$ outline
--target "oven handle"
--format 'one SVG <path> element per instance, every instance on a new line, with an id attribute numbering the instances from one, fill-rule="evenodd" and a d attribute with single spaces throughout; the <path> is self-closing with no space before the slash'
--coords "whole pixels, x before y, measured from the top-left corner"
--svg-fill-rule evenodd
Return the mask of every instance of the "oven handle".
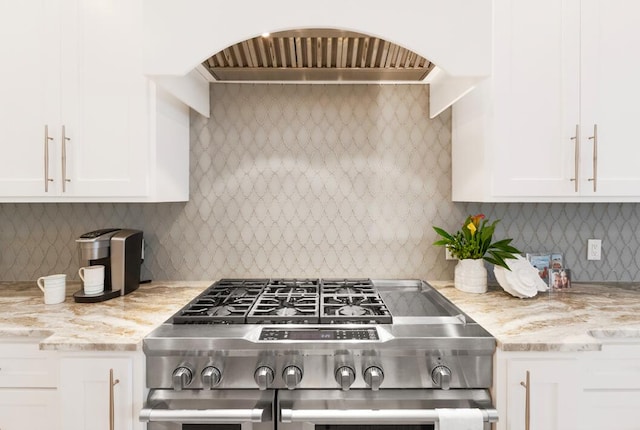
<path id="1" fill-rule="evenodd" d="M 308 409 L 291 409 L 281 408 L 281 421 L 285 423 L 306 422 L 329 425 L 334 424 L 404 424 L 427 423 L 434 423 L 438 422 L 438 411 L 435 409 L 393 409 L 383 410 L 361 409 L 339 410 L 332 409 L 328 410 Z M 484 422 L 498 422 L 498 413 L 496 409 L 481 409 Z"/>
<path id="2" fill-rule="evenodd" d="M 265 414 L 266 410 L 261 408 L 247 409 L 205 409 L 201 410 L 193 409 L 176 409 L 172 410 L 160 409 L 146 408 L 141 410 L 139 416 L 140 422 L 169 422 L 192 423 L 215 424 L 241 423 L 244 422 L 263 422 L 268 414 Z M 270 416 L 265 419 L 270 420 Z"/>

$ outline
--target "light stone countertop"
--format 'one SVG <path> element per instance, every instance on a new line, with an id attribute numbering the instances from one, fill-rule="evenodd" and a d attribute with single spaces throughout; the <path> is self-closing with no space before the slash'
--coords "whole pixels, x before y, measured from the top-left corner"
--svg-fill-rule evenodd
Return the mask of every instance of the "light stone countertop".
<path id="1" fill-rule="evenodd" d="M 454 288 L 452 282 L 429 282 L 440 292 L 455 304 L 464 312 L 487 330 L 497 339 L 498 347 L 506 351 L 561 351 L 568 352 L 601 350 L 603 343 L 619 342 L 624 343 L 631 342 L 640 343 L 640 284 L 624 283 L 598 284 L 574 283 L 568 291 L 558 292 L 540 292 L 534 298 L 522 299 L 511 296 L 499 287 L 489 287 L 489 292 L 482 294 L 465 293 Z"/>
<path id="2" fill-rule="evenodd" d="M 618 341 L 640 342 L 640 285 L 632 284 L 591 285 L 574 283 L 570 291 L 561 293 L 540 293 L 532 299 L 520 299 L 511 296 L 498 287 L 491 287 L 486 294 L 464 293 L 454 288 L 451 282 L 431 282 L 441 293 L 496 337 L 499 347 L 506 351 L 585 351 L 600 350 L 603 342 Z M 157 326 L 165 321 L 214 281 L 173 281 L 144 284 L 130 294 L 100 303 L 76 303 L 71 295 L 81 287 L 79 282 L 68 282 L 66 302 L 55 305 L 45 305 L 42 293 L 34 282 L 0 282 L 0 338 L 38 338 L 40 349 L 75 351 L 141 351 L 142 339 Z"/>
<path id="3" fill-rule="evenodd" d="M 67 282 L 65 303 L 45 305 L 43 294 L 35 282 L 0 282 L 0 338 L 23 338 L 28 337 L 40 339 L 39 346 L 42 350 L 88 351 L 130 351 L 141 350 L 143 338 L 211 284 L 213 282 L 156 282 L 141 285 L 138 289 L 128 295 L 97 303 L 76 303 L 71 295 L 82 287 L 79 282 Z"/>

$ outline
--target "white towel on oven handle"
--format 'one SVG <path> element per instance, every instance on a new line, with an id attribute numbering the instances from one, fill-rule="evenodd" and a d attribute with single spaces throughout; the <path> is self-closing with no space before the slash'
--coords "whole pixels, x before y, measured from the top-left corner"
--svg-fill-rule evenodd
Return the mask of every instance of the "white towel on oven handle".
<path id="1" fill-rule="evenodd" d="M 438 420 L 435 426 L 435 430 L 484 430 L 484 420 L 482 412 L 480 409 L 462 408 L 436 408 Z"/>

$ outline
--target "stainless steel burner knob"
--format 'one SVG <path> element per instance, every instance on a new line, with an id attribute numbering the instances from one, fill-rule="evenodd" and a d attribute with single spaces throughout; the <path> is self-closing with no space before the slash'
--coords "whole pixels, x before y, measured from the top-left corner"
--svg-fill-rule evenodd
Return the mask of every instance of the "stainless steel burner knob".
<path id="1" fill-rule="evenodd" d="M 218 385 L 220 381 L 222 376 L 221 371 L 217 368 L 213 366 L 205 367 L 201 373 L 201 377 L 203 388 L 207 389 L 211 389 L 217 385 Z"/>
<path id="2" fill-rule="evenodd" d="M 173 385 L 173 389 L 177 391 L 181 391 L 192 382 L 193 372 L 189 367 L 184 366 L 180 366 L 174 370 L 172 377 Z"/>
<path id="3" fill-rule="evenodd" d="M 289 390 L 293 390 L 301 381 L 303 376 L 302 371 L 298 366 L 291 365 L 284 368 L 282 377 L 283 377 L 286 386 Z"/>
<path id="4" fill-rule="evenodd" d="M 384 374 L 381 368 L 377 366 L 369 366 L 363 373 L 363 377 L 366 383 L 373 391 L 377 391 L 384 379 Z"/>
<path id="5" fill-rule="evenodd" d="M 433 369 L 431 373 L 432 379 L 435 385 L 440 388 L 447 391 L 450 387 L 451 377 L 452 376 L 451 371 L 447 366 L 442 365 L 438 365 Z"/>
<path id="6" fill-rule="evenodd" d="M 254 379 L 260 390 L 264 390 L 268 389 L 272 385 L 274 378 L 274 373 L 273 369 L 267 366 L 261 366 L 256 369 L 254 375 Z"/>
<path id="7" fill-rule="evenodd" d="M 342 390 L 348 390 L 355 380 L 355 372 L 353 368 L 349 366 L 341 366 L 336 370 L 335 375 L 336 380 L 340 386 Z"/>

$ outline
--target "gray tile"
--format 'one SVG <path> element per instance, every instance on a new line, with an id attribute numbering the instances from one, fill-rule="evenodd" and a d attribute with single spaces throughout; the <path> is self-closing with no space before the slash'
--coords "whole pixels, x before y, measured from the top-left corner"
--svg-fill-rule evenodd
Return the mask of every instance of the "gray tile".
<path id="1" fill-rule="evenodd" d="M 525 251 L 561 251 L 577 280 L 638 280 L 640 273 L 640 210 L 638 204 L 484 204 L 451 202 L 451 110 L 432 120 L 428 118 L 428 87 L 417 85 L 252 85 L 224 84 L 211 86 L 212 115 L 210 119 L 191 113 L 190 201 L 186 203 L 139 204 L 0 204 L 0 280 L 29 280 L 46 273 L 63 272 L 76 279 L 78 259 L 74 238 L 86 231 L 111 225 L 139 228 L 145 231 L 146 249 L 143 277 L 161 280 L 212 280 L 227 276 L 365 276 L 388 278 L 452 279 L 454 262 L 445 261 L 442 250 L 431 245 L 436 238 L 431 225 L 456 230 L 467 215 L 482 212 L 492 219 L 501 219 L 496 235 L 514 237 L 514 245 Z M 603 261 L 586 261 L 586 240 L 591 237 L 603 238 Z"/>

